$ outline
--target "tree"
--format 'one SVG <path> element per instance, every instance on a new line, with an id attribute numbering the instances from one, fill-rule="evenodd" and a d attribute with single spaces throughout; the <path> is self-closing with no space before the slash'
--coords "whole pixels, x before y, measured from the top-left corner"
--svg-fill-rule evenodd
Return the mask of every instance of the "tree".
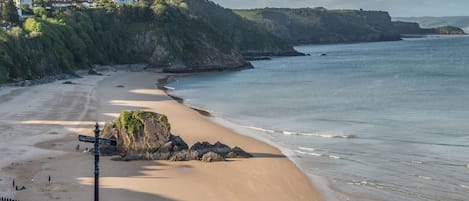
<path id="1" fill-rule="evenodd" d="M 19 17 L 17 9 L 13 0 L 10 0 L 6 2 L 2 8 L 1 13 L 1 18 L 6 21 L 17 24 L 19 23 Z"/>

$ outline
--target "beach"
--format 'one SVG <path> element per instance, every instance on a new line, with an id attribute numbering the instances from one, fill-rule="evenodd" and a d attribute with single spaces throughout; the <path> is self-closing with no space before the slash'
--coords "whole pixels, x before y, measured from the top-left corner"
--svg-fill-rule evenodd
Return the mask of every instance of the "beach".
<path id="1" fill-rule="evenodd" d="M 206 141 L 213 143 L 220 141 L 230 146 L 239 146 L 255 156 L 248 159 L 231 159 L 225 162 L 205 163 L 198 161 L 179 162 L 161 161 L 136 161 L 126 162 L 110 160 L 114 157 L 102 157 L 100 162 L 100 200 L 270 200 L 321 200 L 321 196 L 308 179 L 295 165 L 276 148 L 213 123 L 209 118 L 167 96 L 164 91 L 156 88 L 156 84 L 165 74 L 149 72 L 127 72 L 110 70 L 103 72 L 103 76 L 87 76 L 71 80 L 74 84 L 62 84 L 62 81 L 30 87 L 0 89 L 0 117 L 1 157 L 0 192 L 2 196 L 7 196 L 20 200 L 93 200 L 93 155 L 81 152 L 86 147 L 91 148 L 92 144 L 79 142 L 77 138 L 79 134 L 92 135 L 93 126 L 97 120 L 102 127 L 105 122 L 110 122 L 123 110 L 148 110 L 168 115 L 173 135 L 179 135 L 190 145 L 198 141 Z M 14 191 L 10 184 L 14 178 L 17 185 L 27 187 L 22 191 Z M 75 150 L 78 143 L 81 151 Z M 51 183 L 47 180 L 51 175 Z"/>

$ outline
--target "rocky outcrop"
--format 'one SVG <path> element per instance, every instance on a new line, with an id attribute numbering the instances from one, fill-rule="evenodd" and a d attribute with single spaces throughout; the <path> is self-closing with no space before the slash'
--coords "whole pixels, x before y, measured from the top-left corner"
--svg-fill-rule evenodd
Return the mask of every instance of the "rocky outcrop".
<path id="1" fill-rule="evenodd" d="M 153 30 L 146 30 L 141 33 L 135 35 L 132 45 L 130 45 L 129 52 L 140 52 L 144 55 L 146 55 L 149 66 L 156 67 L 163 67 L 163 71 L 169 73 L 183 73 L 194 72 L 217 71 L 240 70 L 240 69 L 253 68 L 251 64 L 245 60 L 239 52 L 233 48 L 226 48 L 223 50 L 219 47 L 220 45 L 213 40 L 202 37 L 193 39 L 191 46 L 198 46 L 189 52 L 188 53 L 185 49 L 189 42 L 185 41 L 185 38 L 181 38 L 171 44 L 166 43 L 161 40 Z M 169 52 L 168 48 L 173 50 Z"/>
<path id="2" fill-rule="evenodd" d="M 230 152 L 229 151 L 225 157 L 228 158 L 248 158 L 253 157 L 252 155 L 246 152 L 242 149 L 241 148 L 236 146 L 237 147 L 232 148 Z"/>
<path id="3" fill-rule="evenodd" d="M 423 28 L 441 27 L 448 26 L 457 27 L 463 29 L 465 33 L 469 33 L 469 16 L 447 16 L 445 17 L 393 17 L 394 22 L 395 21 L 408 22 L 415 22 L 419 24 Z"/>
<path id="4" fill-rule="evenodd" d="M 215 152 L 223 156 L 226 156 L 230 151 L 231 153 L 231 148 L 228 146 L 219 142 L 217 142 L 214 144 L 213 145 L 208 142 L 196 142 L 190 149 L 191 151 L 195 151 L 198 153 L 198 157 L 200 158 L 205 154 L 209 152 Z"/>
<path id="5" fill-rule="evenodd" d="M 238 147 L 231 148 L 228 146 L 219 142 L 212 144 L 208 142 L 197 142 L 189 148 L 182 138 L 171 134 L 171 127 L 165 115 L 147 111 L 123 111 L 115 121 L 111 123 L 107 123 L 104 127 L 102 133 L 103 138 L 115 139 L 118 143 L 118 147 L 114 147 L 103 145 L 100 152 L 106 155 L 121 155 L 120 160 L 167 160 L 174 161 L 203 160 L 208 162 L 224 160 L 226 158 L 248 158 L 253 156 Z M 207 153 L 211 153 L 206 156 Z"/>
<path id="6" fill-rule="evenodd" d="M 467 34 L 461 28 L 450 26 L 445 26 L 433 28 L 421 28 L 419 24 L 414 22 L 408 22 L 395 21 L 393 24 L 395 28 L 400 34 L 405 35 L 462 35 Z"/>
<path id="7" fill-rule="evenodd" d="M 182 150 L 184 151 L 177 152 L 173 154 L 172 155 L 169 159 L 171 161 L 182 161 L 197 160 L 199 159 L 198 154 L 198 153 L 193 151 L 187 150 Z"/>
<path id="8" fill-rule="evenodd" d="M 209 152 L 203 155 L 202 159 L 200 160 L 203 162 L 210 162 L 223 161 L 226 159 L 219 154 L 211 151 L 212 152 Z"/>

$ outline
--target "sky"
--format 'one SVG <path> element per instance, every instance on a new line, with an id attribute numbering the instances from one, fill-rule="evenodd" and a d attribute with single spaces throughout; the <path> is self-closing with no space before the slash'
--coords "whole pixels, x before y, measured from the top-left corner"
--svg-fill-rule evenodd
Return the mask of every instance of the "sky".
<path id="1" fill-rule="evenodd" d="M 377 10 L 388 11 L 392 17 L 431 16 L 469 16 L 469 0 L 211 0 L 224 7 L 231 8 L 253 8 L 276 7 L 288 7 L 292 8 L 305 7 L 324 7 L 328 9 L 358 9 L 362 8 L 366 10 Z"/>

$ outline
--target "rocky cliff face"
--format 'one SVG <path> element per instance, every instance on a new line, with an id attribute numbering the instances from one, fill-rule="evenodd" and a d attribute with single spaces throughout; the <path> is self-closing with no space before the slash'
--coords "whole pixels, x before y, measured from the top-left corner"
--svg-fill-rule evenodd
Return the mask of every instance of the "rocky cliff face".
<path id="1" fill-rule="evenodd" d="M 194 38 L 190 43 L 196 43 L 196 48 L 188 50 L 186 48 L 183 39 L 176 39 L 180 41 L 174 42 L 182 44 L 175 47 L 163 40 L 165 39 L 157 36 L 157 31 L 153 30 L 144 30 L 133 37 L 128 49 L 131 52 L 140 52 L 147 56 L 145 59 L 148 64 L 153 67 L 163 67 L 165 72 L 176 73 L 190 72 L 211 71 L 234 70 L 248 68 L 252 68 L 251 64 L 245 60 L 237 50 L 233 48 L 227 48 L 227 50 L 223 50 L 209 38 Z M 176 47 L 181 56 L 171 52 L 171 47 L 173 51 Z"/>
<path id="2" fill-rule="evenodd" d="M 320 43 L 332 43 L 373 41 L 396 40 L 400 39 L 399 35 L 392 25 L 390 16 L 387 12 L 375 11 L 339 10 L 327 10 L 323 8 L 301 8 L 297 9 L 277 8 L 267 8 L 263 9 L 243 10 L 236 10 L 237 13 L 246 18 L 262 25 L 278 36 L 291 42 L 297 44 Z"/>
<path id="3" fill-rule="evenodd" d="M 102 132 L 102 137 L 117 140 L 118 144 L 117 148 L 106 146 L 102 146 L 101 152 L 110 155 L 121 155 L 123 160 L 170 160 L 175 161 L 198 160 L 203 159 L 208 162 L 224 160 L 226 158 L 247 158 L 252 156 L 238 147 L 231 148 L 217 141 L 214 145 L 207 142 L 198 142 L 189 148 L 182 138 L 171 134 L 171 127 L 165 115 L 147 111 L 122 111 L 120 115 L 114 122 L 106 124 Z"/>

